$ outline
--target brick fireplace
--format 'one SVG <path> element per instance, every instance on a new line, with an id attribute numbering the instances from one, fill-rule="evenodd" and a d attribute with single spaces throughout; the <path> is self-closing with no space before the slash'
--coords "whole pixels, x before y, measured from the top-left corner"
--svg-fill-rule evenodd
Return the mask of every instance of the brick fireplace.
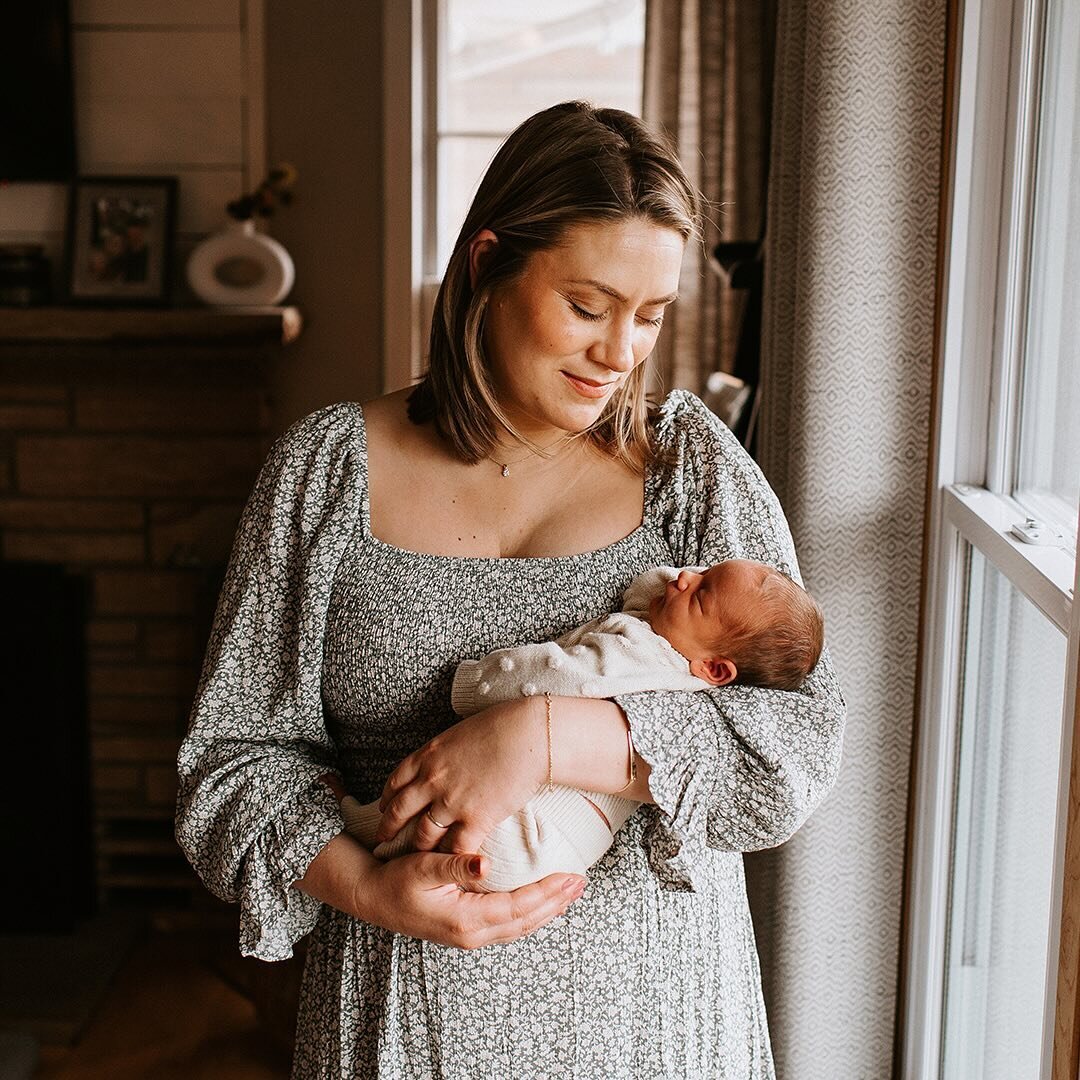
<path id="1" fill-rule="evenodd" d="M 88 718 L 98 897 L 101 903 L 175 907 L 206 904 L 205 894 L 172 841 L 176 749 L 183 733 L 216 595 L 241 509 L 270 441 L 269 370 L 283 343 L 299 331 L 293 309 L 240 312 L 76 312 L 54 309 L 28 312 L 0 311 L 0 557 L 8 561 L 58 564 L 86 580 L 88 600 L 86 625 Z"/>

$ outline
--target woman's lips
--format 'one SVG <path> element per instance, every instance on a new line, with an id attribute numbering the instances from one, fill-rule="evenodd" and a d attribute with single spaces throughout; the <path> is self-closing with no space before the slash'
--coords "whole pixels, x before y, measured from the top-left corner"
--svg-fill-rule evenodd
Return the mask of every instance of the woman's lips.
<path id="1" fill-rule="evenodd" d="M 605 397 L 610 391 L 612 383 L 598 383 L 572 375 L 565 371 L 560 372 L 566 378 L 568 382 L 581 396 L 593 399 Z"/>

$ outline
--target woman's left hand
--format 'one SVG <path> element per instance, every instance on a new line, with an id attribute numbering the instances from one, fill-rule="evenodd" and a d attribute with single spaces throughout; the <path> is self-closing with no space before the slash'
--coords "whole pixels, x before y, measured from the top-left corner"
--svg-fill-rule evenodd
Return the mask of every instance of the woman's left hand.
<path id="1" fill-rule="evenodd" d="M 391 839 L 412 818 L 418 818 L 414 846 L 417 851 L 476 852 L 495 826 L 524 806 L 546 780 L 548 774 L 547 741 L 544 698 L 536 697 L 492 706 L 457 723 L 405 758 L 388 778 L 379 803 L 384 816 L 377 834 L 379 841 Z"/>

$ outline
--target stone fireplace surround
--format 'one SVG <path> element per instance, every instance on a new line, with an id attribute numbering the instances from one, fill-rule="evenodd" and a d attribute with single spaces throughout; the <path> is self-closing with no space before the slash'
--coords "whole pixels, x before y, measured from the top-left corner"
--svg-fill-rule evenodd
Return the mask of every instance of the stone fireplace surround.
<path id="1" fill-rule="evenodd" d="M 0 555 L 4 560 L 58 563 L 88 580 L 89 610 L 86 626 L 89 737 L 98 899 L 105 906 L 132 905 L 169 909 L 214 906 L 172 841 L 176 751 L 184 729 L 218 588 L 242 506 L 271 442 L 270 369 L 284 341 L 296 336 L 300 324 L 294 308 L 222 313 L 64 311 L 19 312 L 0 309 Z"/>

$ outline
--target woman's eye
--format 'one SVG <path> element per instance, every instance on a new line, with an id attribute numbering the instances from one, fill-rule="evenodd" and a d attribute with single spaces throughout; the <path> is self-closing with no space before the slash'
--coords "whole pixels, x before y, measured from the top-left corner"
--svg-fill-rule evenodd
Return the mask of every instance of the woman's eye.
<path id="1" fill-rule="evenodd" d="M 591 321 L 598 321 L 604 318 L 604 314 L 591 312 L 570 300 L 570 306 L 575 313 L 582 318 Z"/>
<path id="2" fill-rule="evenodd" d="M 602 320 L 606 317 L 606 313 L 597 313 L 590 311 L 574 301 L 569 301 L 570 306 L 574 313 L 583 319 L 594 322 Z M 641 316 L 637 316 L 638 322 L 647 326 L 658 328 L 662 325 L 663 319 L 663 314 L 654 318 L 649 318 Z"/>

